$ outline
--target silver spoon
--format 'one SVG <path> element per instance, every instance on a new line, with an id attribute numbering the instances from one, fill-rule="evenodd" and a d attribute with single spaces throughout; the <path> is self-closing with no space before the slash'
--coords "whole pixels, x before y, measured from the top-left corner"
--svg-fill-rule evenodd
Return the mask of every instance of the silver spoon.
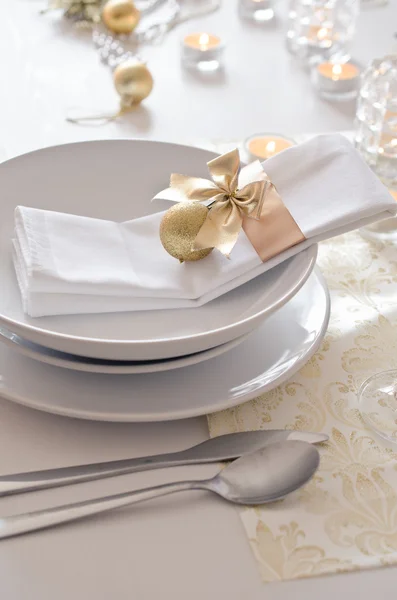
<path id="1" fill-rule="evenodd" d="M 281 498 L 301 487 L 312 477 L 319 465 L 319 452 L 311 445 L 302 441 L 286 441 L 275 443 L 245 455 L 223 469 L 214 478 L 203 480 L 177 482 L 66 505 L 34 512 L 7 517 L 0 519 L 0 539 L 11 537 L 60 524 L 176 492 L 191 490 L 207 490 L 215 493 L 229 501 L 238 504 L 251 505 L 267 503 Z"/>

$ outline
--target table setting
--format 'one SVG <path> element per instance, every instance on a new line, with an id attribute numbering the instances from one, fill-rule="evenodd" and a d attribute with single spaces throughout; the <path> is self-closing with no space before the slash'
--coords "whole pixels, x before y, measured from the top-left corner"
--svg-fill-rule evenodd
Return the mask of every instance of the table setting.
<path id="1" fill-rule="evenodd" d="M 10 56 L 5 67 L 10 89 L 3 101 L 0 224 L 0 554 L 1 592 L 10 600 L 58 598 L 201 597 L 212 595 L 288 598 L 332 597 L 347 590 L 365 599 L 392 594 L 397 551 L 394 507 L 397 496 L 396 351 L 396 98 L 397 67 L 392 4 L 353 0 L 325 3 L 242 0 L 232 4 L 206 0 L 19 1 L 1 6 Z M 365 32 L 372 30 L 372 42 L 364 45 Z"/>

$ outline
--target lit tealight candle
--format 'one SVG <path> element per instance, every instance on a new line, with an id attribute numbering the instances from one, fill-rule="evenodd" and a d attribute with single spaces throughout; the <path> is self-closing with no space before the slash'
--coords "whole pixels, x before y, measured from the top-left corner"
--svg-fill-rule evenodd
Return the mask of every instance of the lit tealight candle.
<path id="1" fill-rule="evenodd" d="M 187 35 L 183 40 L 182 49 L 182 54 L 183 60 L 186 66 L 195 68 L 202 71 L 212 71 L 216 70 L 221 66 L 220 57 L 223 50 L 223 45 L 219 37 L 208 33 L 195 33 Z"/>
<path id="2" fill-rule="evenodd" d="M 219 46 L 221 41 L 219 37 L 214 35 L 211 35 L 207 33 L 199 33 L 195 34 L 186 35 L 184 39 L 184 44 L 189 47 L 194 49 L 198 49 L 202 52 L 205 52 L 210 49 L 215 48 Z"/>
<path id="3" fill-rule="evenodd" d="M 295 141 L 276 135 L 265 134 L 263 135 L 258 135 L 252 136 L 245 141 L 245 148 L 251 160 L 265 160 L 286 149 L 294 145 Z"/>
<path id="4" fill-rule="evenodd" d="M 360 77 L 360 69 L 358 65 L 352 62 L 341 63 L 329 62 L 324 62 L 313 66 L 312 73 L 312 79 L 321 96 L 330 100 L 350 100 L 356 96 Z"/>
<path id="5" fill-rule="evenodd" d="M 354 79 L 358 77 L 360 72 L 356 65 L 349 63 L 338 64 L 330 63 L 323 63 L 317 66 L 318 71 L 324 78 L 329 79 L 333 81 L 341 81 Z"/>

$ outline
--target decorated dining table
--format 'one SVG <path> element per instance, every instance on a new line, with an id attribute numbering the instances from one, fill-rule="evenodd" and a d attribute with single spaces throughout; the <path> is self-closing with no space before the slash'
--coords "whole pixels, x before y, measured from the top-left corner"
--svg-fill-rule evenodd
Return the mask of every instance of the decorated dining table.
<path id="1" fill-rule="evenodd" d="M 396 424 L 397 312 L 396 228 L 395 41 L 395 3 L 345 0 L 320 13 L 310 2 L 187 0 L 4 0 L 0 5 L 5 91 L 0 100 L 0 281 L 0 595 L 8 600 L 202 598 L 298 600 L 353 595 L 364 600 L 394 595 L 397 563 L 397 428 Z"/>

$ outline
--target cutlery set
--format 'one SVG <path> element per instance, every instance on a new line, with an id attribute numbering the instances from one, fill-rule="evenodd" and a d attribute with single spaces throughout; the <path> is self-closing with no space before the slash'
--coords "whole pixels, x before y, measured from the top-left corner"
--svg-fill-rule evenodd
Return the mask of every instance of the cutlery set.
<path id="1" fill-rule="evenodd" d="M 318 467 L 320 453 L 311 445 L 327 441 L 328 436 L 320 433 L 282 430 L 265 430 L 229 434 L 210 439 L 186 450 L 166 454 L 99 463 L 8 475 L 0 477 L 0 496 L 5 496 L 74 484 L 146 470 L 176 466 L 228 461 L 234 461 L 223 469 L 212 479 L 175 482 L 125 493 L 94 499 L 0 519 L 0 540 L 67 522 L 176 492 L 188 490 L 208 490 L 233 503 L 250 505 L 275 501 L 296 490 L 310 479 Z"/>

